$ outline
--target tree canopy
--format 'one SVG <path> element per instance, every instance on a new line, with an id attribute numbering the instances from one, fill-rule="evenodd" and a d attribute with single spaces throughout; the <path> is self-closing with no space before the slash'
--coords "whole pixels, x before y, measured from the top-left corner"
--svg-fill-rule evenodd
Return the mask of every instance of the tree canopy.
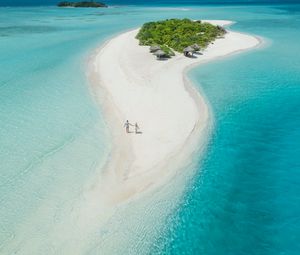
<path id="1" fill-rule="evenodd" d="M 215 26 L 209 23 L 198 21 L 193 21 L 189 19 L 168 19 L 163 21 L 151 22 L 145 23 L 140 30 L 136 37 L 139 41 L 140 45 L 158 45 L 164 48 L 170 48 L 176 51 L 181 52 L 188 46 L 195 44 L 197 44 L 202 48 L 206 47 L 219 36 L 223 36 L 226 32 L 224 28 L 220 26 Z"/>

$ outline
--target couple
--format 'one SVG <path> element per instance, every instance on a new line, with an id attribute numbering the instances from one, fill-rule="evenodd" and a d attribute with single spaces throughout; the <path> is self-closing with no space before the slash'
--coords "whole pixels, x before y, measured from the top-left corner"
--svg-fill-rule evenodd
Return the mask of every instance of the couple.
<path id="1" fill-rule="evenodd" d="M 140 129 L 137 123 L 134 124 L 136 125 L 133 125 L 127 120 L 124 125 L 124 126 L 126 129 L 126 133 L 130 133 L 130 129 L 129 128 L 130 126 L 134 126 L 135 128 L 135 133 L 137 134 L 141 134 L 141 131 L 138 130 Z"/>

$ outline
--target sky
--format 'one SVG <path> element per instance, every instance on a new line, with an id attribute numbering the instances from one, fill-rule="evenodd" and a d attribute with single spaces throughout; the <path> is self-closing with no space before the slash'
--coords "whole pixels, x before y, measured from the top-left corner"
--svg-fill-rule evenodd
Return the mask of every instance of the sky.
<path id="1" fill-rule="evenodd" d="M 147 1 L 143 0 L 99 0 L 100 2 L 104 2 L 108 4 L 145 4 L 149 3 L 151 5 L 155 4 L 155 2 L 159 3 L 182 4 L 197 4 L 230 3 L 266 3 L 270 4 L 271 3 L 300 3 L 300 0 L 151 0 Z M 37 6 L 44 5 L 55 5 L 61 0 L 0 0 L 0 6 L 26 6 L 39 5 Z M 73 0 L 76 1 L 81 1 L 79 0 Z"/>

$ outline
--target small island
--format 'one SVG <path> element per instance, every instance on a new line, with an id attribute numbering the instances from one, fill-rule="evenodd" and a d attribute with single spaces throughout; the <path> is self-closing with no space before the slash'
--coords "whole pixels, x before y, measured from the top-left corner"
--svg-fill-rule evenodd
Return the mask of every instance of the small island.
<path id="1" fill-rule="evenodd" d="M 153 22 L 149 22 L 144 24 L 138 33 L 136 37 L 139 41 L 139 45 L 144 45 L 151 46 L 150 52 L 155 53 L 158 49 L 161 53 L 165 53 L 165 56 L 170 57 L 175 55 L 174 51 L 184 53 L 187 57 L 189 53 L 194 54 L 192 53 L 206 47 L 216 39 L 220 37 L 223 37 L 226 31 L 222 26 L 214 25 L 207 22 L 195 21 L 188 19 L 168 19 L 168 20 Z"/>
<path id="2" fill-rule="evenodd" d="M 90 1 L 74 2 L 65 1 L 58 3 L 57 7 L 81 7 L 88 8 L 86 7 L 93 8 L 100 8 L 107 7 L 107 5 L 103 3 L 100 2 Z"/>
<path id="3" fill-rule="evenodd" d="M 239 52 L 255 47 L 259 44 L 259 40 L 253 36 L 228 30 L 223 39 L 217 40 L 206 48 L 205 54 L 187 58 L 179 54 L 165 61 L 155 61 L 148 48 L 154 51 L 156 47 L 148 47 L 158 45 L 168 47 L 177 52 L 184 52 L 184 47 L 197 43 L 200 47 L 205 47 L 219 36 L 224 36 L 225 30 L 221 28 L 233 22 L 222 20 L 200 21 L 182 20 L 175 19 L 144 24 L 142 30 L 137 29 L 122 33 L 99 47 L 96 54 L 92 56 L 88 69 L 88 77 L 91 83 L 91 89 L 96 100 L 102 108 L 112 138 L 112 152 L 99 187 L 98 194 L 103 194 L 103 199 L 111 205 L 117 205 L 156 186 L 165 184 L 192 161 L 194 153 L 204 146 L 210 134 L 212 116 L 206 99 L 201 94 L 201 89 L 194 88 L 192 84 L 186 77 L 186 72 L 190 67 L 202 64 Z M 136 123 L 141 129 L 141 133 L 134 132 Z M 145 47 L 138 44 L 149 45 Z"/>

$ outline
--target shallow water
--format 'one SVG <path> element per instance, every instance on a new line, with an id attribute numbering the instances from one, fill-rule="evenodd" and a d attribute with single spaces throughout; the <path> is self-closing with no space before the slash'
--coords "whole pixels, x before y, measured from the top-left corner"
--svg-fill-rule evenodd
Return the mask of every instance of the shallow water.
<path id="1" fill-rule="evenodd" d="M 49 254 L 125 254 L 134 254 L 298 254 L 300 250 L 299 193 L 300 150 L 299 146 L 300 100 L 300 49 L 299 44 L 300 6 L 251 6 L 167 8 L 163 7 L 122 7 L 98 10 L 60 9 L 52 7 L 18 8 L 0 8 L 0 188 L 0 254 L 13 254 Z M 97 220 L 93 221 L 95 227 L 81 232 L 79 228 L 73 228 L 67 219 L 69 212 L 83 209 L 74 206 L 88 183 L 101 173 L 101 168 L 108 156 L 110 144 L 102 115 L 90 94 L 85 74 L 86 62 L 93 49 L 115 34 L 139 26 L 146 21 L 173 17 L 187 17 L 193 19 L 229 19 L 238 21 L 234 29 L 263 36 L 267 39 L 267 47 L 194 68 L 189 75 L 209 101 L 214 115 L 214 127 L 207 151 L 194 160 L 196 165 L 188 167 L 187 172 L 196 174 L 181 197 L 185 180 L 190 180 L 190 175 L 179 175 L 169 184 L 152 194 L 146 194 L 146 199 L 133 201 L 129 207 L 124 205 L 117 209 L 104 229 L 98 230 Z M 75 250 L 74 240 L 79 240 L 83 244 Z"/>

